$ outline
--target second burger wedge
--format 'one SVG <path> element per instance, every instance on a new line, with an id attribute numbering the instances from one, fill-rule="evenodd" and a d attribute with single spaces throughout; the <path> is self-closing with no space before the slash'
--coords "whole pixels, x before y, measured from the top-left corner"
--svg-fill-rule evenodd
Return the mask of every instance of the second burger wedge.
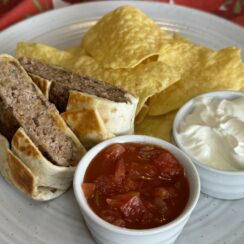
<path id="1" fill-rule="evenodd" d="M 36 59 L 25 57 L 20 57 L 19 60 L 23 66 L 48 99 L 56 105 L 67 123 L 73 130 L 84 145 L 88 148 L 101 141 L 117 135 L 130 134 L 134 132 L 134 122 L 138 98 L 130 93 L 116 86 L 85 76 L 79 75 L 57 66 L 51 65 Z"/>

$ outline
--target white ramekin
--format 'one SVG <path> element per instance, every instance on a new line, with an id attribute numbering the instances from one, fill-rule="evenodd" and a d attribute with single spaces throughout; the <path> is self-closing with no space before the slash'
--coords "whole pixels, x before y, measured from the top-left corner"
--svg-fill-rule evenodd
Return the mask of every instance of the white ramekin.
<path id="1" fill-rule="evenodd" d="M 97 145 L 87 152 L 78 165 L 75 173 L 73 185 L 76 199 L 79 205 L 85 221 L 90 231 L 97 243 L 102 244 L 133 244 L 137 243 L 144 244 L 163 244 L 174 243 L 181 232 L 190 215 L 197 203 L 200 192 L 200 180 L 196 169 L 190 158 L 183 153 L 183 152 L 173 145 L 160 139 L 139 135 L 129 135 L 127 136 L 121 136 L 103 142 Z M 95 214 L 89 206 L 81 188 L 86 170 L 93 158 L 102 150 L 108 146 L 115 143 L 124 143 L 126 142 L 132 142 L 145 143 L 157 145 L 162 147 L 174 154 L 175 156 L 185 168 L 190 187 L 190 196 L 187 204 L 183 212 L 173 221 L 160 227 L 150 229 L 138 230 L 119 227 L 111 224 L 105 221 Z"/>
<path id="2" fill-rule="evenodd" d="M 218 91 L 214 92 L 206 93 L 192 99 L 182 106 L 177 113 L 173 123 L 172 138 L 174 143 L 178 147 L 188 155 L 192 160 L 195 164 L 199 173 L 201 182 L 201 191 L 213 197 L 223 199 L 237 199 L 244 198 L 244 171 L 230 171 L 217 169 L 210 167 L 203 163 L 199 161 L 188 153 L 184 146 L 180 141 L 178 132 L 181 123 L 188 114 L 193 110 L 195 103 L 196 99 L 203 96 L 206 97 L 213 97 L 225 99 L 233 99 L 242 96 L 244 96 L 244 92 L 230 91 Z"/>

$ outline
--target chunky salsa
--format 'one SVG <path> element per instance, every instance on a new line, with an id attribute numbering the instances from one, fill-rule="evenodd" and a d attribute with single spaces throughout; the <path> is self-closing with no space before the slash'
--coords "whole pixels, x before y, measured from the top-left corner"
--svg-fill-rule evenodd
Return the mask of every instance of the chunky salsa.
<path id="1" fill-rule="evenodd" d="M 82 186 L 83 191 L 90 206 L 96 214 L 109 223 L 119 226 L 134 229 L 146 229 L 161 226 L 175 219 L 182 212 L 185 207 L 189 197 L 189 185 L 186 177 L 184 168 L 170 152 L 158 146 L 148 144 L 132 143 L 118 143 L 110 146 L 101 151 L 91 162 L 85 174 L 84 182 Z"/>

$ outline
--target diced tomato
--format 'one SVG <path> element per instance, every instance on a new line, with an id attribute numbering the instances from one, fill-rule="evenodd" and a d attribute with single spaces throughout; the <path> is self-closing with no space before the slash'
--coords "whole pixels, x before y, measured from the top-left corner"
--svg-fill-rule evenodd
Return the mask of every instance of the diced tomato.
<path id="1" fill-rule="evenodd" d="M 166 199 L 170 198 L 170 193 L 168 189 L 164 187 L 159 187 L 155 189 L 154 192 L 154 196 L 157 197 L 164 199 Z"/>
<path id="2" fill-rule="evenodd" d="M 146 210 L 141 200 L 139 195 L 135 195 L 137 196 L 134 196 L 128 201 L 121 206 L 120 209 L 122 213 L 127 220 L 131 220 L 139 222 L 143 214 Z"/>
<path id="3" fill-rule="evenodd" d="M 169 187 L 170 198 L 174 198 L 178 196 L 179 194 L 177 188 L 172 186 L 173 187 Z"/>
<path id="4" fill-rule="evenodd" d="M 94 201 L 96 205 L 96 206 L 100 206 L 101 204 L 100 205 L 101 200 L 100 199 L 101 197 L 98 191 L 95 191 L 94 197 Z"/>
<path id="5" fill-rule="evenodd" d="M 126 148 L 126 150 L 129 152 L 127 153 L 132 153 L 136 152 L 137 148 L 137 147 L 131 144 L 131 146 Z"/>
<path id="6" fill-rule="evenodd" d="M 152 145 L 148 145 L 141 147 L 138 153 L 138 156 L 137 156 L 140 160 L 144 160 L 148 161 L 151 160 L 161 153 L 163 151 L 156 149 L 158 148 L 154 148 L 156 147 Z"/>
<path id="7" fill-rule="evenodd" d="M 99 193 L 106 194 L 106 195 L 109 194 L 121 192 L 123 191 L 122 186 L 122 185 L 115 181 L 115 179 L 114 175 L 105 175 L 107 176 L 101 175 L 103 176 L 99 176 L 95 181 L 96 188 Z"/>
<path id="8" fill-rule="evenodd" d="M 155 205 L 159 207 L 161 210 L 161 211 L 165 212 L 168 208 L 165 200 L 169 200 L 166 202 L 170 202 L 173 206 L 175 204 L 175 200 L 179 195 L 177 189 L 174 187 L 166 187 L 168 188 L 163 187 L 159 187 L 154 190 L 154 201 Z"/>
<path id="9" fill-rule="evenodd" d="M 158 175 L 158 171 L 156 167 L 153 165 L 148 163 L 144 163 L 132 162 L 131 163 L 128 170 L 129 170 L 129 176 L 133 178 L 136 178 L 146 180 L 151 180 L 157 176 Z"/>
<path id="10" fill-rule="evenodd" d="M 104 155 L 107 160 L 115 160 L 119 159 L 120 156 L 126 151 L 125 147 L 121 144 L 113 144 L 113 145 L 104 150 Z"/>
<path id="11" fill-rule="evenodd" d="M 108 218 L 106 217 L 108 216 L 112 216 L 112 218 L 117 217 L 115 218 L 121 217 L 120 213 L 115 210 L 111 209 L 106 209 L 101 211 L 101 216 Z"/>
<path id="12" fill-rule="evenodd" d="M 101 212 L 101 217 L 105 220 L 110 223 L 121 227 L 125 227 L 126 225 L 125 221 L 122 219 L 120 215 L 117 211 L 108 209 L 109 210 L 105 210 Z"/>
<path id="13" fill-rule="evenodd" d="M 108 210 L 103 210 L 101 213 L 101 217 L 105 220 L 110 223 L 121 227 L 125 227 L 125 221 L 120 217 L 122 217 L 120 213 L 116 211 L 111 209 L 106 209 Z"/>
<path id="14" fill-rule="evenodd" d="M 107 198 L 106 201 L 109 206 L 113 208 L 119 208 L 124 204 L 128 202 L 129 200 L 135 196 L 139 196 L 141 194 L 138 192 L 127 192 L 129 193 L 120 194 L 116 195 L 111 198 Z"/>
<path id="15" fill-rule="evenodd" d="M 153 216 L 153 214 L 149 211 L 145 211 L 145 214 L 144 212 L 141 219 L 141 223 L 143 223 L 145 225 L 150 225 L 154 222 L 155 216 Z"/>
<path id="16" fill-rule="evenodd" d="M 179 197 L 179 193 L 177 189 L 178 188 L 171 186 L 173 187 L 169 187 L 169 189 L 168 189 L 170 197 L 169 198 L 169 202 L 171 205 L 172 206 L 178 205 L 177 204 L 177 200 Z"/>
<path id="17" fill-rule="evenodd" d="M 122 181 L 125 177 L 125 164 L 123 159 L 119 159 L 116 164 L 115 173 L 115 181 L 119 183 L 123 182 Z"/>
<path id="18" fill-rule="evenodd" d="M 159 197 L 155 197 L 154 199 L 154 203 L 155 207 L 157 207 L 159 213 L 163 214 L 167 212 L 166 211 L 168 210 L 168 208 L 167 204 L 165 200 Z"/>
<path id="19" fill-rule="evenodd" d="M 148 202 L 144 202 L 145 208 L 146 206 L 146 210 L 142 217 L 141 222 L 142 223 L 146 226 L 151 226 L 152 224 L 156 226 L 160 225 L 165 221 L 164 214 L 165 214 L 167 210 L 167 206 L 164 200 L 161 201 L 156 203 L 154 198 L 154 202 L 153 200 L 152 203 Z"/>
<path id="20" fill-rule="evenodd" d="M 132 179 L 132 178 L 128 176 L 128 177 L 125 178 L 124 183 L 124 188 L 126 192 L 133 191 L 135 191 L 139 188 L 140 182 L 139 183 L 136 179 Z"/>
<path id="21" fill-rule="evenodd" d="M 116 199 L 107 198 L 106 201 L 108 205 L 112 208 L 119 208 L 121 206 L 122 202 L 120 200 Z"/>
<path id="22" fill-rule="evenodd" d="M 115 219 L 112 223 L 113 224 L 120 227 L 125 227 L 126 226 L 126 222 L 121 218 L 119 218 Z"/>
<path id="23" fill-rule="evenodd" d="M 141 182 L 140 186 L 139 184 L 139 189 L 138 191 L 144 196 L 148 198 L 154 197 L 153 196 L 154 182 L 152 181 L 143 181 L 145 182 Z"/>
<path id="24" fill-rule="evenodd" d="M 182 167 L 178 162 L 176 158 L 171 154 L 167 152 L 166 152 L 164 153 L 163 153 L 154 160 L 154 163 L 160 172 L 160 176 L 164 179 L 168 179 L 171 180 L 172 178 L 173 177 L 182 173 Z"/>
<path id="25" fill-rule="evenodd" d="M 93 183 L 83 183 L 82 185 L 82 189 L 86 198 L 86 199 L 90 199 L 94 197 L 95 188 L 96 188 L 95 184 Z"/>

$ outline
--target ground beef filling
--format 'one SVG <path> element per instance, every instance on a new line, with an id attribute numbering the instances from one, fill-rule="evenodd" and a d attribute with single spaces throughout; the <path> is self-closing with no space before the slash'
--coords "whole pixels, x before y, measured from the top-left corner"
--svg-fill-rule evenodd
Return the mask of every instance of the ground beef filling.
<path id="1" fill-rule="evenodd" d="M 60 98 L 64 94 L 67 100 L 67 91 L 72 90 L 70 89 L 79 91 L 117 102 L 122 102 L 126 103 L 129 102 L 128 98 L 125 96 L 126 92 L 118 87 L 96 80 L 92 78 L 75 74 L 69 71 L 59 67 L 49 65 L 35 59 L 24 57 L 18 59 L 28 73 L 34 74 L 51 81 L 54 83 L 59 83 L 51 87 L 50 94 L 50 102 L 53 98 L 53 100 Z M 58 90 L 58 84 L 62 85 Z M 54 100 L 53 102 L 57 105 Z"/>
<path id="2" fill-rule="evenodd" d="M 27 82 L 22 70 L 18 66 L 15 62 L 0 62 L 0 132 L 10 140 L 16 131 L 21 125 L 28 135 L 44 155 L 55 164 L 65 166 L 76 164 L 80 158 L 80 154 L 77 147 L 71 138 L 67 136 L 55 126 L 54 122 L 55 122 L 51 114 L 56 111 L 56 108 L 52 105 L 42 96 L 37 93 L 34 84 Z"/>

